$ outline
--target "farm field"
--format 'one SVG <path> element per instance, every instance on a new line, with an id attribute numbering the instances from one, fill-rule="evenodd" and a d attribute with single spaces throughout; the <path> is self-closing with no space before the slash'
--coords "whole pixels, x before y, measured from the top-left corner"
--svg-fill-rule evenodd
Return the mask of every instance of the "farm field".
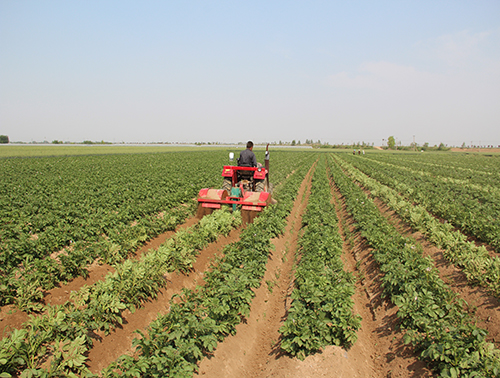
<path id="1" fill-rule="evenodd" d="M 197 192 L 204 187 L 221 187 L 221 167 L 228 162 L 226 149 L 1 158 L 0 206 L 0 326 L 3 332 L 0 344 L 0 377 L 47 377 L 80 376 L 129 377 L 203 376 L 208 377 L 305 377 L 339 376 L 360 377 L 500 376 L 500 156 L 453 153 L 410 154 L 375 152 L 362 156 L 344 152 L 271 150 L 270 178 L 277 203 L 267 208 L 251 225 L 242 224 L 240 211 L 220 210 L 199 220 L 195 218 Z M 256 151 L 258 161 L 264 160 L 262 151 Z"/>

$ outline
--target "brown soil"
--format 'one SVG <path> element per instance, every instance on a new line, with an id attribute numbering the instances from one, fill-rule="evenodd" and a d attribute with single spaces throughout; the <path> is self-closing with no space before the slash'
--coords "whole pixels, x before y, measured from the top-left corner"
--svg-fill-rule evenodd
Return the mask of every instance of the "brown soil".
<path id="1" fill-rule="evenodd" d="M 0 330 L 2 331 L 1 338 L 5 337 L 12 331 L 21 327 L 22 324 L 28 320 L 28 314 L 18 309 L 17 309 L 15 305 L 7 305 L 0 308 Z"/>
<path id="2" fill-rule="evenodd" d="M 383 215 L 405 236 L 414 238 L 422 247 L 424 256 L 430 256 L 434 261 L 434 265 L 439 271 L 440 278 L 457 294 L 468 303 L 472 310 L 476 309 L 475 317 L 477 321 L 478 326 L 487 330 L 489 334 L 487 339 L 499 348 L 500 346 L 500 300 L 489 293 L 487 289 L 477 286 L 472 286 L 467 280 L 466 276 L 461 270 L 445 259 L 443 251 L 429 242 L 422 233 L 415 231 L 381 200 L 376 198 L 375 203 Z"/>
<path id="3" fill-rule="evenodd" d="M 69 293 L 79 290 L 84 285 L 91 286 L 96 282 L 103 279 L 110 272 L 114 272 L 114 268 L 107 264 L 94 262 L 88 269 L 89 273 L 88 278 L 78 277 L 67 284 L 48 291 L 44 299 L 46 304 L 51 304 L 53 305 L 62 304 L 69 300 Z M 179 230 L 188 228 L 197 223 L 198 219 L 193 217 L 187 219 L 184 223 L 178 226 L 175 231 L 168 231 L 152 239 L 139 248 L 131 257 L 137 259 L 147 252 L 151 249 L 156 249 L 163 243 L 174 235 Z"/>
<path id="4" fill-rule="evenodd" d="M 132 313 L 125 311 L 123 327 L 117 329 L 108 336 L 104 336 L 102 333 L 98 335 L 101 339 L 96 341 L 89 354 L 88 364 L 92 373 L 97 373 L 107 366 L 121 355 L 133 353 L 132 340 L 139 335 L 133 332 L 137 330 L 144 331 L 151 322 L 160 314 L 165 314 L 169 309 L 169 304 L 171 299 L 174 294 L 180 294 L 183 288 L 193 289 L 197 285 L 203 285 L 204 272 L 209 268 L 211 262 L 216 256 L 220 256 L 224 247 L 228 244 L 239 240 L 240 229 L 232 230 L 227 237 L 221 237 L 216 241 L 200 252 L 191 272 L 186 275 L 178 273 L 174 273 L 166 275 L 167 287 L 161 290 L 157 298 L 147 303 L 141 308 Z"/>
<path id="5" fill-rule="evenodd" d="M 404 345 L 395 306 L 382 296 L 379 267 L 372 257 L 371 250 L 355 230 L 352 219 L 347 212 L 342 198 L 336 188 L 332 185 L 332 200 L 335 205 L 343 240 L 343 259 L 346 270 L 353 272 L 358 279 L 354 296 L 354 312 L 362 317 L 361 329 L 357 333 L 358 339 L 349 350 L 334 346 L 329 346 L 302 361 L 280 352 L 280 335 L 278 331 L 286 317 L 291 302 L 290 295 L 293 287 L 295 254 L 301 230 L 301 220 L 310 194 L 312 167 L 301 187 L 293 209 L 288 218 L 284 235 L 273 240 L 274 249 L 271 253 L 261 287 L 256 289 L 249 316 L 237 328 L 237 333 L 220 343 L 212 356 L 201 361 L 199 367 L 199 375 L 210 377 L 376 377 L 433 377 L 432 373 L 416 355 L 411 347 Z M 203 283 L 204 272 L 209 269 L 211 261 L 221 254 L 224 246 L 239 239 L 239 230 L 234 230 L 226 238 L 221 238 L 200 253 L 192 271 L 187 275 L 174 273 L 167 276 L 167 288 L 161 291 L 157 299 L 147 303 L 133 314 L 126 311 L 124 325 L 107 336 L 99 334 L 88 356 L 88 364 L 92 372 L 97 373 L 121 355 L 134 353 L 131 342 L 137 335 L 134 330 L 145 330 L 147 326 L 156 316 L 168 312 L 171 295 Z M 489 339 L 499 345 L 500 333 L 499 301 L 481 289 L 469 286 L 461 272 L 446 262 L 441 251 L 428 243 L 421 234 L 414 232 L 380 201 L 376 200 L 379 209 L 398 229 L 402 234 L 414 237 L 424 247 L 424 254 L 432 257 L 443 279 L 463 298 L 472 306 L 476 306 L 479 324 L 490 332 Z M 113 268 L 103 265 L 91 266 L 89 278 L 75 280 L 67 285 L 50 291 L 45 298 L 46 303 L 63 303 L 69 299 L 69 293 L 85 284 L 89 285 L 103 278 Z M 4 307 L 0 313 L 1 329 L 9 323 L 11 328 L 27 315 L 19 311 L 8 315 L 9 308 Z M 166 233 L 148 243 L 135 253 L 137 258 L 152 248 L 156 248 L 174 233 Z M 188 227 L 196 222 L 196 218 L 191 218 L 181 227 Z"/>
<path id="6" fill-rule="evenodd" d="M 301 217 L 307 203 L 312 173 L 312 168 L 301 186 L 293 209 L 287 219 L 287 225 L 283 236 L 273 239 L 274 250 L 270 254 L 262 284 L 255 292 L 255 296 L 252 302 L 250 314 L 245 321 L 236 327 L 236 335 L 227 337 L 215 350 L 213 357 L 201 360 L 199 374 L 208 377 L 249 377 L 260 376 L 262 372 L 270 361 L 270 357 L 279 351 L 279 335 L 278 330 L 284 317 L 289 303 L 288 299 L 293 281 L 292 269 L 294 262 L 294 255 L 301 226 Z"/>
<path id="7" fill-rule="evenodd" d="M 77 277 L 72 281 L 50 290 L 44 293 L 43 303 L 46 304 L 56 305 L 63 304 L 70 300 L 70 295 L 72 291 L 78 291 L 83 285 L 91 286 L 96 282 L 103 279 L 110 272 L 114 271 L 113 267 L 107 264 L 100 264 L 96 262 L 88 267 L 89 274 L 87 278 L 81 277 Z M 18 309 L 13 305 L 8 305 L 0 308 L 0 328 L 3 332 L 2 336 L 14 329 L 20 329 L 22 324 L 28 320 L 28 314 Z M 176 232 L 182 229 L 188 228 L 194 225 L 199 220 L 194 217 L 190 217 L 184 223 L 178 226 L 175 231 L 169 231 L 158 236 L 152 239 L 139 248 L 131 258 L 138 258 L 150 249 L 156 249 Z"/>
<path id="8" fill-rule="evenodd" d="M 379 280 L 380 272 L 370 253 L 370 249 L 363 244 L 363 240 L 357 234 L 344 241 L 344 256 L 345 268 L 362 277 L 357 284 L 357 290 L 354 296 L 354 312 L 361 315 L 363 319 L 361 328 L 358 332 L 358 339 L 349 351 L 335 346 L 328 346 L 321 352 L 308 357 L 303 361 L 291 357 L 281 352 L 279 346 L 280 335 L 278 331 L 286 318 L 287 310 L 290 305 L 290 294 L 293 287 L 293 261 L 301 226 L 301 218 L 306 205 L 310 186 L 310 174 L 301 188 L 293 210 L 287 220 L 287 226 L 283 236 L 273 241 L 275 248 L 269 260 L 262 286 L 256 290 L 250 314 L 246 321 L 238 326 L 236 335 L 229 337 L 217 347 L 212 358 L 201 360 L 199 375 L 206 377 L 385 377 L 431 377 L 432 373 L 417 358 L 411 349 L 403 345 L 402 336 L 397 327 L 396 308 L 381 298 L 381 289 Z M 336 203 L 339 219 L 345 219 L 348 228 L 352 228 L 350 219 L 346 212 L 340 199 L 336 199 Z M 358 263 L 359 270 L 355 270 Z"/>

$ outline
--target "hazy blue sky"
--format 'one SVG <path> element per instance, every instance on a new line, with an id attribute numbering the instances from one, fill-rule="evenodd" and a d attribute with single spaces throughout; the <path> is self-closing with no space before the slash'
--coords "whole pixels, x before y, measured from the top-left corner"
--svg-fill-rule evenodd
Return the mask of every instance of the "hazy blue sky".
<path id="1" fill-rule="evenodd" d="M 43 1 L 1 0 L 0 5 L 0 134 L 7 134 L 11 141 L 67 141 L 102 140 L 114 142 L 199 141 L 239 142 L 251 139 L 257 142 L 313 139 L 333 143 L 372 142 L 379 146 L 390 134 L 407 145 L 415 138 L 419 144 L 500 144 L 500 1 L 150 1 L 87 1 L 47 0 Z"/>

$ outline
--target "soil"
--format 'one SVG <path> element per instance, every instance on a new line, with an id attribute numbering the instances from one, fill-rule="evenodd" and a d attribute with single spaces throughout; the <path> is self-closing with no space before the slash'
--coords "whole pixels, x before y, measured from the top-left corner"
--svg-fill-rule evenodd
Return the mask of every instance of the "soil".
<path id="1" fill-rule="evenodd" d="M 352 219 L 346 211 L 342 196 L 332 183 L 332 202 L 335 206 L 343 242 L 343 258 L 345 269 L 357 276 L 356 291 L 354 295 L 354 312 L 362 317 L 361 328 L 357 333 L 358 339 L 349 350 L 334 346 L 329 346 L 302 361 L 281 352 L 279 329 L 286 318 L 291 301 L 290 295 L 293 288 L 294 265 L 300 256 L 296 255 L 302 225 L 301 221 L 309 197 L 313 167 L 303 182 L 291 213 L 288 217 L 284 234 L 272 241 L 274 246 L 267 264 L 267 269 L 260 288 L 256 289 L 249 316 L 237 328 L 236 335 L 228 337 L 218 345 L 212 356 L 200 361 L 198 375 L 206 377 L 370 377 L 434 377 L 432 371 L 420 360 L 414 350 L 402 342 L 404 333 L 400 330 L 396 307 L 382 297 L 381 276 L 380 270 L 363 238 L 355 230 Z M 174 273 L 166 276 L 167 284 L 155 300 L 150 301 L 133 313 L 124 312 L 124 325 L 106 336 L 102 333 L 96 334 L 93 348 L 89 351 L 87 363 L 92 373 L 97 373 L 121 355 L 134 353 L 132 341 L 137 335 L 135 330 L 145 330 L 147 326 L 157 315 L 168 312 L 170 299 L 184 288 L 192 288 L 203 283 L 204 274 L 210 267 L 211 261 L 222 254 L 224 246 L 239 239 L 240 230 L 234 230 L 226 237 L 222 237 L 201 251 L 191 272 L 185 275 Z M 477 323 L 489 331 L 489 340 L 500 346 L 500 324 L 499 301 L 480 288 L 469 285 L 462 272 L 444 260 L 442 251 L 427 242 L 423 235 L 414 231 L 380 201 L 376 199 L 376 204 L 384 215 L 405 235 L 414 237 L 423 247 L 425 255 L 433 258 L 443 280 L 476 311 Z M 89 269 L 88 279 L 79 278 L 68 284 L 48 292 L 44 299 L 46 303 L 56 304 L 65 302 L 73 291 L 102 279 L 114 269 L 110 266 L 94 264 Z M 19 327 L 28 315 L 5 306 L 0 313 L 0 329 L 7 330 Z M 132 258 L 137 258 L 151 249 L 156 248 L 175 232 L 170 232 L 159 236 L 142 247 Z M 196 224 L 197 219 L 193 217 L 175 231 Z"/>
<path id="2" fill-rule="evenodd" d="M 470 306 L 470 311 L 475 312 L 475 316 L 478 326 L 488 331 L 488 335 L 487 340 L 495 344 L 496 348 L 500 348 L 500 300 L 488 292 L 485 288 L 471 285 L 462 271 L 447 260 L 444 256 L 443 250 L 438 248 L 429 242 L 421 232 L 415 231 L 407 224 L 392 210 L 384 203 L 376 197 L 375 202 L 381 212 L 403 235 L 414 238 L 422 247 L 424 256 L 428 256 L 432 258 L 442 280 L 462 299 Z"/>
<path id="3" fill-rule="evenodd" d="M 175 294 L 180 294 L 183 288 L 194 289 L 196 285 L 203 285 L 203 278 L 205 273 L 216 256 L 221 256 L 223 248 L 228 244 L 235 242 L 239 239 L 240 229 L 236 230 L 232 230 L 228 236 L 219 238 L 216 242 L 210 244 L 208 247 L 201 251 L 189 274 L 173 273 L 165 275 L 167 283 L 166 288 L 161 290 L 156 300 L 145 303 L 143 307 L 135 311 L 133 314 L 128 311 L 124 312 L 124 318 L 123 327 L 117 329 L 109 335 L 105 336 L 101 333 L 98 338 L 89 354 L 88 364 L 92 373 L 97 373 L 106 367 L 120 356 L 124 354 L 133 353 L 132 340 L 139 335 L 134 332 L 137 330 L 145 331 L 148 325 L 160 314 L 164 314 L 168 312 L 171 298 Z"/>
<path id="4" fill-rule="evenodd" d="M 202 360 L 200 364 L 199 375 L 205 377 L 339 377 L 429 377 L 433 376 L 424 363 L 418 360 L 414 352 L 402 343 L 402 335 L 397 326 L 396 308 L 381 298 L 380 272 L 371 255 L 370 250 L 358 235 L 351 235 L 352 229 L 351 220 L 343 207 L 340 197 L 335 193 L 335 202 L 339 219 L 343 219 L 349 229 L 349 240 L 342 231 L 344 239 L 344 268 L 363 278 L 358 280 L 356 293 L 354 297 L 354 312 L 362 316 L 362 326 L 358 334 L 358 339 L 350 350 L 328 345 L 324 350 L 301 361 L 282 353 L 279 347 L 280 335 L 278 331 L 286 317 L 291 302 L 290 295 L 293 285 L 293 262 L 301 227 L 301 218 L 306 205 L 310 187 L 310 174 L 302 185 L 293 210 L 287 220 L 287 226 L 283 236 L 274 240 L 275 249 L 270 257 L 263 283 L 275 281 L 272 291 L 266 283 L 258 289 L 252 303 L 251 312 L 246 321 L 238 326 L 236 335 L 229 337 L 215 349 L 213 357 Z"/>

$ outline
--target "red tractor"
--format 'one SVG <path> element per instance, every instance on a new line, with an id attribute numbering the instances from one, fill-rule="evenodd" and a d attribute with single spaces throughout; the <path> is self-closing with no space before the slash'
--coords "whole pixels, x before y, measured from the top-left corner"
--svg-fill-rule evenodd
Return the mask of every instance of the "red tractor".
<path id="1" fill-rule="evenodd" d="M 220 209 L 222 205 L 233 205 L 233 210 L 241 205 L 243 222 L 248 223 L 252 221 L 271 201 L 271 193 L 269 181 L 269 154 L 267 145 L 265 159 L 265 166 L 258 165 L 258 167 L 247 167 L 228 165 L 223 166 L 222 176 L 224 179 L 222 189 L 203 188 L 199 191 L 198 200 L 198 210 L 197 215 L 200 219 L 205 215 L 209 214 L 215 209 Z M 234 160 L 234 154 L 230 152 L 230 161 Z"/>

